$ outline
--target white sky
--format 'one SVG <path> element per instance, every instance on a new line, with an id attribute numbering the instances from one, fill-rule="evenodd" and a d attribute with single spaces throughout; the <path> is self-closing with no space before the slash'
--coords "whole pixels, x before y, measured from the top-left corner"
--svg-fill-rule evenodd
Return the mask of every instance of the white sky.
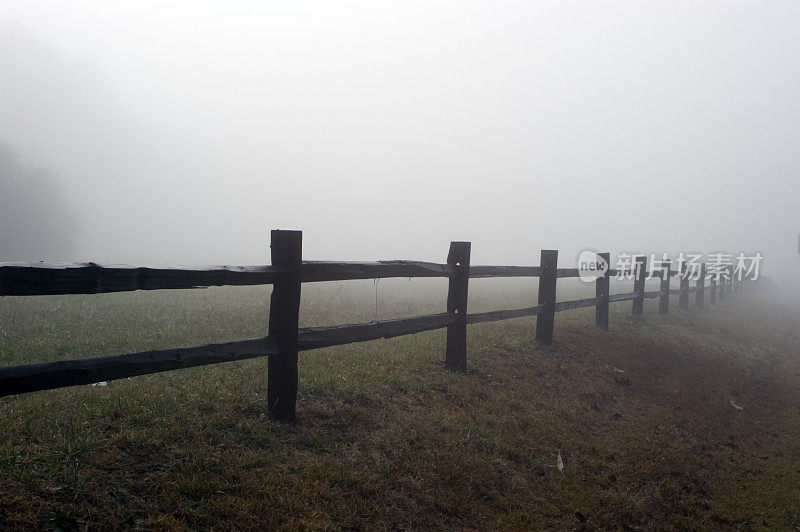
<path id="1" fill-rule="evenodd" d="M 761 251 L 773 273 L 787 276 L 798 269 L 800 125 L 800 2 L 215 2 L 0 2 L 0 140 L 15 146 L 27 164 L 49 167 L 60 179 L 81 220 L 78 256 L 45 258 L 134 263 L 263 263 L 267 257 L 269 228 L 303 229 L 306 259 L 444 259 L 450 239 L 473 241 L 473 263 L 536 264 L 541 248 L 557 248 L 568 266 L 584 247 L 613 251 Z"/>

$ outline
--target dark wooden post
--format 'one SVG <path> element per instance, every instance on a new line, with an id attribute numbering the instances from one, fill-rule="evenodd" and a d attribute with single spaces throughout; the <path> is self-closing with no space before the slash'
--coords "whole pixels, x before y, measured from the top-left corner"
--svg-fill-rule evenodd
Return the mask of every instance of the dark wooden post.
<path id="1" fill-rule="evenodd" d="M 540 269 L 538 296 L 538 304 L 544 306 L 537 316 L 536 335 L 536 339 L 542 347 L 551 347 L 553 343 L 554 321 L 556 297 L 557 267 L 558 250 L 542 250 L 540 256 Z"/>
<path id="2" fill-rule="evenodd" d="M 712 305 L 716 305 L 716 301 L 717 283 L 716 274 L 712 274 L 710 281 L 710 302 Z"/>
<path id="3" fill-rule="evenodd" d="M 643 314 L 645 283 L 647 272 L 647 256 L 637 256 L 636 259 L 634 287 L 634 292 L 637 294 L 633 300 L 632 313 L 635 314 Z"/>
<path id="4" fill-rule="evenodd" d="M 662 276 L 660 284 L 659 309 L 659 313 L 663 315 L 668 315 L 669 307 L 670 296 L 669 292 L 670 288 L 671 272 L 671 260 L 667 260 L 663 261 L 661 270 Z"/>
<path id="5" fill-rule="evenodd" d="M 468 289 L 471 247 L 471 242 L 451 242 L 447 259 L 447 264 L 455 267 L 456 271 L 454 276 L 450 278 L 447 305 L 447 312 L 455 314 L 457 318 L 456 322 L 447 326 L 446 355 L 446 368 L 455 371 L 466 371 L 466 344 Z"/>
<path id="6" fill-rule="evenodd" d="M 689 300 L 689 270 L 686 262 L 682 260 L 680 270 L 680 285 L 679 304 L 679 308 L 683 310 L 688 310 Z"/>
<path id="7" fill-rule="evenodd" d="M 605 262 L 606 268 L 604 273 L 596 279 L 596 298 L 598 298 L 596 305 L 596 326 L 605 330 L 609 330 L 609 300 L 610 278 L 610 253 L 599 253 L 597 256 L 597 263 Z"/>
<path id="8" fill-rule="evenodd" d="M 290 422 L 295 421 L 298 380 L 298 325 L 301 288 L 302 246 L 302 231 L 272 230 L 271 235 L 271 264 L 280 270 L 280 276 L 274 283 L 271 298 L 269 320 L 269 336 L 275 340 L 279 353 L 268 357 L 268 405 L 270 417 L 275 420 Z"/>
<path id="9" fill-rule="evenodd" d="M 734 288 L 733 267 L 729 265 L 728 267 L 727 265 L 727 270 L 729 274 L 728 286 L 726 291 L 728 296 L 732 296 L 735 295 L 734 290 Z"/>
<path id="10" fill-rule="evenodd" d="M 696 283 L 695 302 L 696 307 L 703 309 L 704 305 L 705 279 L 706 271 L 706 267 L 705 263 L 700 263 L 700 271 L 698 279 Z"/>

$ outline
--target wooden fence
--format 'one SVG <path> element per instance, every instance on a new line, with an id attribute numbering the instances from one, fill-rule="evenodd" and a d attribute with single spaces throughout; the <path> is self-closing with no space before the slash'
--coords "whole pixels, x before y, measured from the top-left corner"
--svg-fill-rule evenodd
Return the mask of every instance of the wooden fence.
<path id="1" fill-rule="evenodd" d="M 680 271 L 672 270 L 669 262 L 649 272 L 649 276 L 660 278 L 660 291 L 645 291 L 648 259 L 640 255 L 629 272 L 634 275 L 634 292 L 609 295 L 611 277 L 623 272 L 609 268 L 596 281 L 595 298 L 556 302 L 557 279 L 580 276 L 577 268 L 557 268 L 558 251 L 542 249 L 539 266 L 470 266 L 470 242 L 451 242 L 446 264 L 412 261 L 349 262 L 302 261 L 302 232 L 277 230 L 271 232 L 271 266 L 246 267 L 232 266 L 192 269 L 102 266 L 92 263 L 64 265 L 26 264 L 0 264 L 0 296 L 21 295 L 88 294 L 140 290 L 200 288 L 227 285 L 273 285 L 270 307 L 268 336 L 232 342 L 0 368 L 0 396 L 100 382 L 189 367 L 246 359 L 268 355 L 268 407 L 271 418 L 286 421 L 294 420 L 297 392 L 299 351 L 411 334 L 445 327 L 447 331 L 445 366 L 453 372 L 467 369 L 466 325 L 530 316 L 537 316 L 535 336 L 541 347 L 553 346 L 554 313 L 585 307 L 595 307 L 597 327 L 609 329 L 609 303 L 631 301 L 633 314 L 642 314 L 645 298 L 659 298 L 659 313 L 668 314 L 671 295 L 678 295 L 678 307 L 687 310 L 691 293 L 695 293 L 695 305 L 703 308 L 706 290 L 710 291 L 710 304 L 729 296 L 756 289 L 762 283 L 749 279 L 735 280 L 729 267 L 726 277 L 707 276 L 704 263 L 694 287 L 690 287 L 690 271 L 683 262 Z M 442 277 L 450 279 L 446 313 L 333 326 L 298 328 L 301 283 L 308 282 L 387 278 Z M 469 278 L 538 277 L 538 304 L 532 307 L 468 314 L 467 309 Z M 679 276 L 680 288 L 670 290 L 670 279 Z M 609 253 L 597 254 L 610 265 Z"/>

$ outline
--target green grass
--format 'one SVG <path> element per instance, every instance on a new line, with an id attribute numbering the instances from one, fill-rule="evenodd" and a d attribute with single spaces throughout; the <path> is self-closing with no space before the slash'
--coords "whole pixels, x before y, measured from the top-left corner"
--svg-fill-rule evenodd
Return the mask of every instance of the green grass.
<path id="1" fill-rule="evenodd" d="M 533 340 L 534 318 L 469 327 L 469 372 L 460 376 L 443 370 L 444 334 L 440 331 L 302 353 L 297 425 L 274 424 L 266 416 L 266 358 L 113 381 L 105 387 L 82 386 L 0 399 L 0 528 L 102 528 L 478 528 L 787 528 L 800 526 L 800 343 L 797 310 L 759 297 L 739 298 L 702 311 L 678 312 L 675 297 L 670 317 L 659 316 L 650 300 L 642 317 L 630 317 L 630 302 L 612 304 L 610 333 L 596 330 L 591 308 L 556 315 L 556 349 L 539 352 Z M 217 288 L 208 290 L 0 299 L 0 366 L 265 336 L 268 288 Z M 444 311 L 446 283 L 439 280 L 382 280 L 376 286 L 372 281 L 304 285 L 301 319 L 304 327 Z M 481 280 L 471 282 L 470 311 L 535 305 L 534 281 Z M 591 287 L 561 283 L 560 299 L 591 296 Z M 559 448 L 566 464 L 560 473 L 554 466 Z"/>

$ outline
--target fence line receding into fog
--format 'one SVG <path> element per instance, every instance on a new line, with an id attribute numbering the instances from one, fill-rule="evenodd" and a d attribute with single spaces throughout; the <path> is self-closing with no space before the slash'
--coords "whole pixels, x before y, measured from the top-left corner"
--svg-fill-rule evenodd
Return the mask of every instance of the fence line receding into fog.
<path id="1" fill-rule="evenodd" d="M 764 284 L 751 278 L 735 279 L 730 270 L 723 277 L 709 276 L 703 263 L 694 286 L 690 287 L 690 271 L 683 261 L 675 271 L 668 260 L 648 274 L 646 257 L 640 255 L 629 272 L 634 276 L 634 292 L 609 295 L 611 277 L 623 272 L 608 268 L 595 281 L 595 297 L 556 302 L 557 279 L 580 277 L 578 268 L 557 268 L 558 250 L 541 250 L 540 266 L 470 266 L 470 242 L 451 242 L 446 264 L 417 261 L 341 262 L 302 260 L 302 232 L 277 230 L 271 231 L 271 266 L 225 266 L 193 269 L 103 266 L 94 263 L 68 264 L 17 263 L 0 265 L 0 296 L 15 296 L 106 293 L 137 290 L 184 289 L 229 285 L 273 285 L 267 337 L 196 346 L 0 368 L 0 397 L 23 393 L 112 380 L 183 368 L 268 356 L 268 405 L 270 417 L 280 420 L 294 420 L 297 392 L 299 351 L 393 337 L 446 328 L 445 367 L 461 373 L 467 367 L 467 325 L 530 316 L 537 316 L 535 335 L 540 346 L 552 347 L 555 312 L 595 306 L 597 327 L 609 329 L 609 303 L 632 300 L 632 313 L 642 314 L 646 298 L 659 298 L 659 314 L 668 314 L 671 295 L 678 295 L 678 309 L 689 309 L 690 293 L 695 293 L 695 306 L 703 308 L 707 289 L 711 305 L 727 296 L 753 290 Z M 307 282 L 392 278 L 431 277 L 449 278 L 446 313 L 323 327 L 298 328 L 301 284 Z M 538 300 L 536 306 L 468 314 L 467 309 L 469 278 L 538 277 Z M 652 277 L 660 278 L 660 290 L 645 291 L 645 280 Z M 597 260 L 610 265 L 610 254 L 600 253 Z M 679 289 L 670 289 L 671 277 L 679 276 Z"/>

